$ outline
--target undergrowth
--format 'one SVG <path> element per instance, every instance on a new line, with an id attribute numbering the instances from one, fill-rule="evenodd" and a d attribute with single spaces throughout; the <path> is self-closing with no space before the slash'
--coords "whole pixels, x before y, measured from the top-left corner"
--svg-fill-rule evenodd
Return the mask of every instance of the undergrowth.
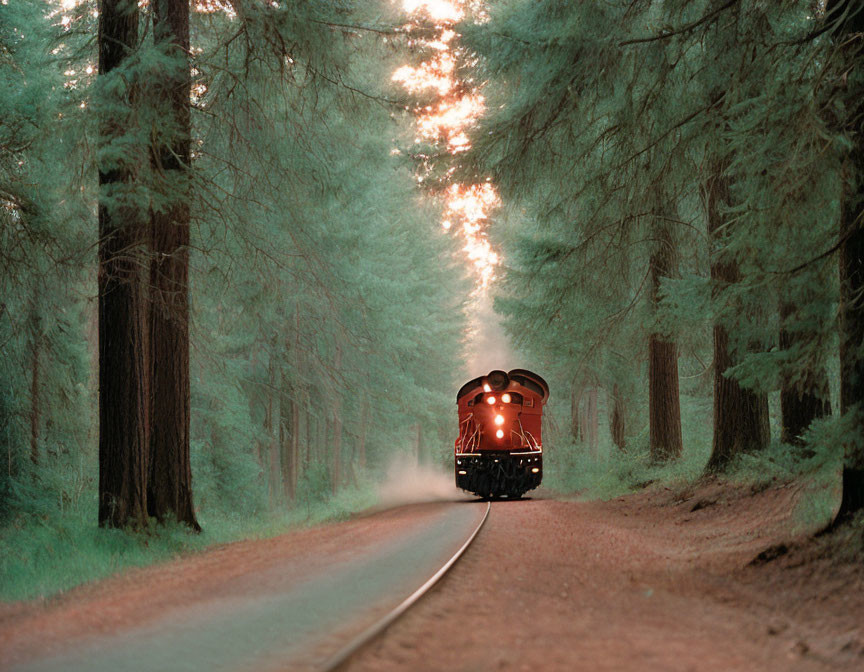
<path id="1" fill-rule="evenodd" d="M 166 561 L 179 556 L 202 551 L 214 545 L 242 540 L 274 537 L 292 528 L 345 518 L 374 504 L 376 496 L 371 483 L 364 482 L 344 490 L 334 497 L 322 497 L 310 503 L 249 514 L 216 509 L 200 511 L 198 517 L 203 531 L 197 535 L 178 523 L 156 524 L 154 520 L 145 532 L 98 528 L 95 519 L 96 503 L 95 498 L 82 498 L 80 505 L 52 515 L 36 512 L 19 515 L 0 529 L 0 600 L 10 601 L 46 598 L 82 584 L 102 578 L 122 570 Z M 316 489 L 317 483 L 300 483 L 303 488 Z"/>
<path id="2" fill-rule="evenodd" d="M 703 404 L 699 407 L 690 401 L 690 412 L 682 414 L 683 452 L 680 459 L 663 464 L 653 463 L 649 456 L 647 427 L 638 435 L 630 439 L 626 451 L 619 450 L 611 441 L 611 436 L 601 430 L 598 449 L 594 455 L 584 444 L 560 443 L 546 457 L 544 463 L 544 485 L 558 492 L 576 494 L 582 499 L 605 500 L 637 492 L 647 487 L 664 487 L 676 492 L 685 493 L 704 481 L 711 452 L 710 406 Z M 740 454 L 719 476 L 732 487 L 750 488 L 754 493 L 776 484 L 800 481 L 805 489 L 805 495 L 798 498 L 793 517 L 793 531 L 812 531 L 829 524 L 839 500 L 839 482 L 842 463 L 842 446 L 854 428 L 847 427 L 844 418 L 830 417 L 815 422 L 804 437 L 802 446 L 791 446 L 776 439 L 763 451 Z M 779 427 L 773 426 L 773 434 L 779 434 Z"/>

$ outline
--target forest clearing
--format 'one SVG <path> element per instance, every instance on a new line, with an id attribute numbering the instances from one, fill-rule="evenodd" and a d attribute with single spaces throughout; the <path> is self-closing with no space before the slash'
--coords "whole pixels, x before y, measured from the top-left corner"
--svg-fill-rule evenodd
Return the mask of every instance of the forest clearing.
<path id="1" fill-rule="evenodd" d="M 849 670 L 864 666 L 864 0 L 607 0 L 0 0 L 0 662 L 0 669 L 59 669 Z"/>

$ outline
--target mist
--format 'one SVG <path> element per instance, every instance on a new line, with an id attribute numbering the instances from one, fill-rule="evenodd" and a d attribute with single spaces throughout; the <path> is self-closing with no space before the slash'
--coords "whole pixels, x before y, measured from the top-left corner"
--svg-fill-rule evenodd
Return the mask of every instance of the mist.
<path id="1" fill-rule="evenodd" d="M 468 380 L 483 375 L 494 369 L 508 370 L 519 365 L 502 326 L 500 316 L 494 311 L 492 298 L 486 289 L 475 292 L 468 306 L 468 334 L 465 347 L 465 357 Z"/>

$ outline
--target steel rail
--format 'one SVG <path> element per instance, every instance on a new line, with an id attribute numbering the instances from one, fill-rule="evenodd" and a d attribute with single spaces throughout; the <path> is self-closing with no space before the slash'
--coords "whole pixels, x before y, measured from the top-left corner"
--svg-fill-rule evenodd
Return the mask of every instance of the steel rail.
<path id="1" fill-rule="evenodd" d="M 342 669 L 354 655 L 382 634 L 387 628 L 436 585 L 440 579 L 444 576 L 459 559 L 475 539 L 488 518 L 491 507 L 491 502 L 487 502 L 487 508 L 480 522 L 465 542 L 447 562 L 431 577 L 415 591 L 397 606 L 354 638 L 329 658 L 318 668 L 319 672 L 335 672 Z"/>

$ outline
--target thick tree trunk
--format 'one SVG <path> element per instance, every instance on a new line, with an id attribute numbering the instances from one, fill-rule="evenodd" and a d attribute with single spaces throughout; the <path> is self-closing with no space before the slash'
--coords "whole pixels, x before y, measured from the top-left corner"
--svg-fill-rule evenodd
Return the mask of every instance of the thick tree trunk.
<path id="1" fill-rule="evenodd" d="M 654 333 L 649 338 L 649 452 L 652 461 L 661 462 L 677 459 L 681 455 L 683 448 L 681 429 L 677 345 L 662 334 Z M 650 264 L 652 287 L 651 297 L 652 307 L 655 313 L 659 304 L 659 291 L 662 278 L 671 277 L 675 273 L 676 261 L 675 244 L 667 223 L 655 216 L 652 228 L 655 245 Z"/>
<path id="2" fill-rule="evenodd" d="M 626 448 L 625 430 L 624 401 L 621 396 L 617 383 L 613 385 L 612 398 L 612 410 L 609 417 L 610 431 L 613 441 L 617 448 L 624 452 Z"/>
<path id="3" fill-rule="evenodd" d="M 707 467 L 709 471 L 722 470 L 735 456 L 744 451 L 762 449 L 768 445 L 770 438 L 767 395 L 755 393 L 742 387 L 734 380 L 723 375 L 734 365 L 727 329 L 718 323 L 713 328 L 714 356 L 713 360 L 714 378 L 714 407 L 713 418 L 714 430 L 711 455 Z M 705 197 L 708 220 L 708 232 L 714 246 L 719 247 L 725 224 L 725 216 L 722 210 L 730 201 L 728 182 L 722 175 L 722 170 L 719 166 L 705 188 Z M 712 252 L 711 270 L 712 290 L 715 300 L 726 288 L 740 281 L 737 263 L 719 260 L 715 248 Z"/>
<path id="4" fill-rule="evenodd" d="M 816 368 L 810 367 L 793 383 L 790 375 L 784 375 L 780 395 L 782 426 L 781 440 L 785 443 L 799 446 L 803 443 L 801 437 L 815 419 L 831 414 L 827 373 L 823 367 Z M 807 336 L 781 327 L 779 334 L 779 346 L 781 350 L 791 349 L 799 339 Z M 794 307 L 784 302 L 780 308 L 781 324 L 785 322 L 794 315 Z"/>
<path id="5" fill-rule="evenodd" d="M 191 129 L 189 102 L 191 87 L 189 68 L 189 0 L 152 0 L 155 45 L 165 48 L 175 61 L 172 67 L 166 68 L 154 102 L 164 114 L 160 122 L 170 130 L 152 150 L 154 173 L 160 181 L 160 191 L 167 196 L 167 206 L 151 212 L 153 262 L 150 277 L 154 303 L 151 318 L 151 362 L 153 379 L 151 416 L 150 475 L 148 502 L 150 514 L 162 520 L 170 516 L 200 531 L 193 507 L 189 433 L 190 411 L 188 277 L 190 221 L 189 198 L 189 176 Z"/>
<path id="6" fill-rule="evenodd" d="M 845 94 L 858 104 L 848 113 L 849 125 L 845 129 L 854 142 L 846 162 L 847 177 L 840 224 L 840 324 L 841 414 L 852 414 L 854 432 L 847 438 L 843 474 L 843 495 L 838 519 L 843 520 L 864 508 L 864 90 Z M 864 7 L 855 0 L 829 0 L 827 10 L 829 21 L 845 17 L 834 29 L 834 37 L 851 70 L 843 75 L 844 85 L 859 81 L 864 63 Z"/>
<path id="7" fill-rule="evenodd" d="M 144 526 L 147 521 L 147 476 L 150 439 L 150 368 L 148 273 L 149 226 L 141 211 L 131 200 L 129 193 L 136 179 L 133 157 L 99 167 L 100 198 L 98 211 L 99 229 L 99 309 L 99 524 L 105 526 Z M 125 62 L 138 46 L 138 13 L 136 0 L 102 0 L 99 15 L 99 75 L 106 76 Z M 100 119 L 100 145 L 105 146 L 131 130 L 125 127 L 132 113 L 127 117 L 114 111 Z M 128 109 L 136 104 L 134 85 L 130 86 L 110 102 Z"/>
<path id="8" fill-rule="evenodd" d="M 857 177 L 855 192 L 845 194 L 841 226 L 841 244 L 839 257 L 841 294 L 840 327 L 841 412 L 854 414 L 854 433 L 846 442 L 843 476 L 843 497 L 838 518 L 844 518 L 864 508 L 864 104 L 857 120 L 857 142 L 849 167 Z"/>

